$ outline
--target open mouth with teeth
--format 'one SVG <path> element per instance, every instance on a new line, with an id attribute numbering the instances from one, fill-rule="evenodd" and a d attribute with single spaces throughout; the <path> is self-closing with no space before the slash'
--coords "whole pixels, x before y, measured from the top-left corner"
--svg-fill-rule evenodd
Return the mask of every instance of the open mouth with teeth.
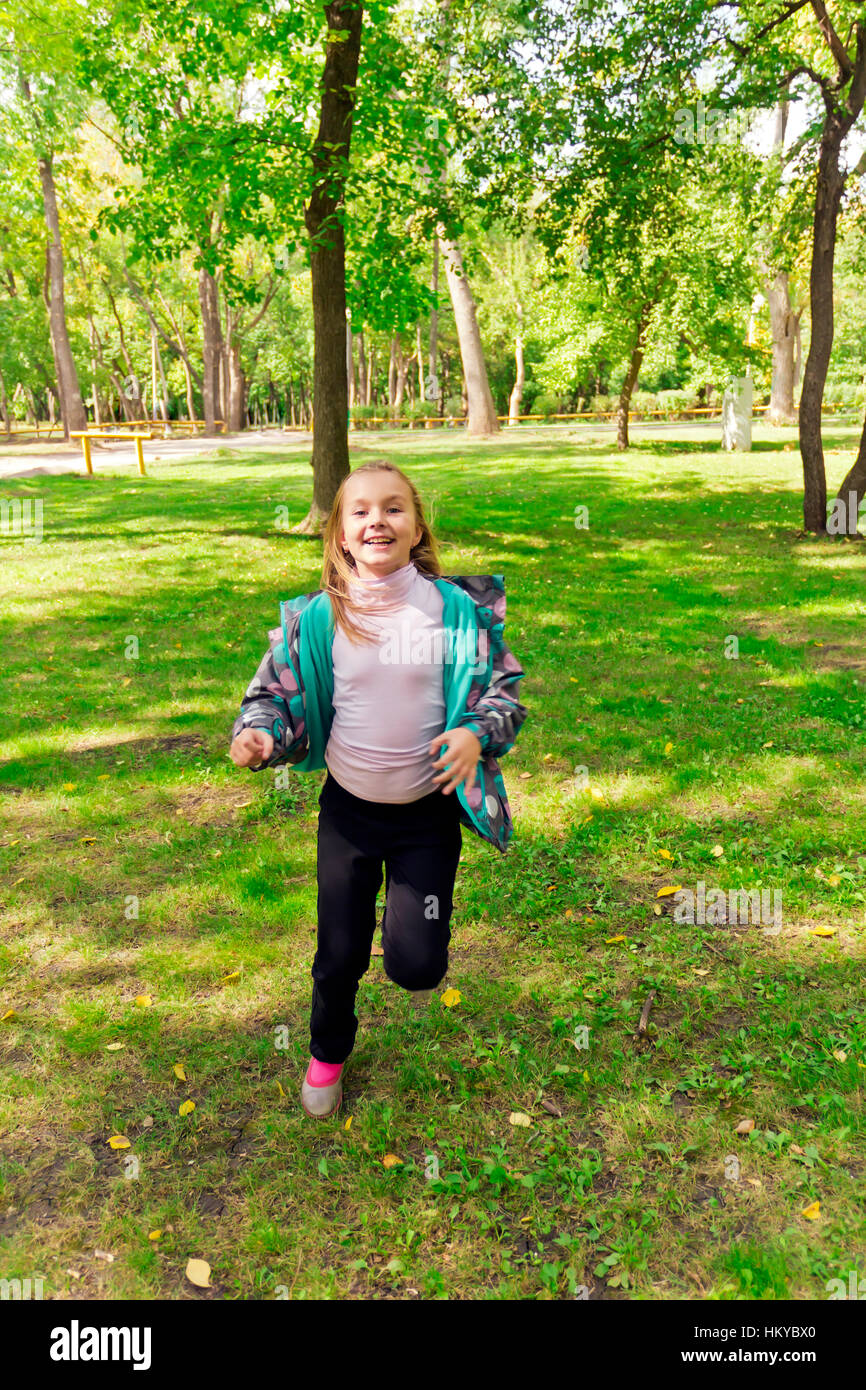
<path id="1" fill-rule="evenodd" d="M 383 538 L 379 539 L 373 539 L 366 542 L 367 545 L 381 547 L 389 545 L 394 542 L 392 539 Z"/>

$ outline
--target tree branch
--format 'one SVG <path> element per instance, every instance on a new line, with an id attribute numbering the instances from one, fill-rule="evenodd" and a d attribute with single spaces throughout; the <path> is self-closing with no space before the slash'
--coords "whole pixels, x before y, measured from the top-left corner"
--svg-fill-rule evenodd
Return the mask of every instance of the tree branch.
<path id="1" fill-rule="evenodd" d="M 144 311 L 156 332 L 163 340 L 171 351 L 185 361 L 191 375 L 201 391 L 203 388 L 203 378 L 191 365 L 187 351 L 168 335 L 156 319 L 152 306 L 141 288 L 134 280 L 125 266 L 124 275 L 132 296 Z"/>
<path id="2" fill-rule="evenodd" d="M 839 73 L 835 87 L 839 88 L 853 75 L 853 63 L 846 49 L 834 28 L 827 13 L 823 0 L 809 0 L 821 31 L 830 49 Z"/>

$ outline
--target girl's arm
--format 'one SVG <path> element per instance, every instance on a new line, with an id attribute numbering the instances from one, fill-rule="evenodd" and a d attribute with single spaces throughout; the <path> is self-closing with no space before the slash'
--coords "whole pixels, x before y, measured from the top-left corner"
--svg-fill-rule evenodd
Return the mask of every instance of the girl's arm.
<path id="1" fill-rule="evenodd" d="M 284 762 L 299 761 L 303 753 L 293 758 L 292 753 L 299 748 L 305 734 L 305 726 L 302 721 L 299 726 L 291 711 L 288 697 L 292 689 L 297 689 L 290 668 L 286 662 L 282 628 L 269 632 L 270 645 L 249 685 L 241 702 L 240 712 L 232 727 L 231 742 L 246 727 L 265 729 L 274 739 L 273 752 L 268 760 L 249 770 L 257 772 Z"/>
<path id="2" fill-rule="evenodd" d="M 458 725 L 474 729 L 481 743 L 482 755 L 497 758 L 502 757 L 513 746 L 520 728 L 527 717 L 529 711 L 518 699 L 519 684 L 525 673 L 503 639 L 501 622 L 489 628 L 489 636 L 492 647 L 492 673 L 488 685 L 472 709 L 458 721 Z"/>

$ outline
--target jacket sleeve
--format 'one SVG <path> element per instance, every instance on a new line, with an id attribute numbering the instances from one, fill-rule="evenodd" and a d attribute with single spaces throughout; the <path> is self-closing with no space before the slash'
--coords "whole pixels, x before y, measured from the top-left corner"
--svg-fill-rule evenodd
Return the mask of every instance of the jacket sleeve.
<path id="1" fill-rule="evenodd" d="M 259 772 L 282 763 L 299 761 L 305 754 L 300 747 L 305 735 L 305 722 L 292 713 L 290 702 L 292 692 L 297 692 L 297 685 L 291 668 L 286 659 L 285 647 L 282 628 L 269 631 L 270 646 L 248 686 L 231 731 L 231 742 L 245 728 L 265 729 L 274 738 L 274 749 L 269 760 L 247 770 Z"/>
<path id="2" fill-rule="evenodd" d="M 508 752 L 515 742 L 517 734 L 528 714 L 528 709 L 518 700 L 519 684 L 525 673 L 502 637 L 502 623 L 492 626 L 482 637 L 489 636 L 492 649 L 492 674 L 487 686 L 469 712 L 459 720 L 459 725 L 472 728 L 479 738 L 483 755 L 498 758 Z"/>

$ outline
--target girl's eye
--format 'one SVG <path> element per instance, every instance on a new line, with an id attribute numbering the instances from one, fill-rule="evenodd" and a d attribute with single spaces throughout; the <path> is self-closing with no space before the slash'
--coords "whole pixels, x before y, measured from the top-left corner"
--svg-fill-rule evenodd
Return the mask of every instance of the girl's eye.
<path id="1" fill-rule="evenodd" d="M 362 514 L 365 509 L 355 509 L 352 514 L 357 515 Z M 393 505 L 387 509 L 400 511 L 401 509 L 399 506 Z"/>

